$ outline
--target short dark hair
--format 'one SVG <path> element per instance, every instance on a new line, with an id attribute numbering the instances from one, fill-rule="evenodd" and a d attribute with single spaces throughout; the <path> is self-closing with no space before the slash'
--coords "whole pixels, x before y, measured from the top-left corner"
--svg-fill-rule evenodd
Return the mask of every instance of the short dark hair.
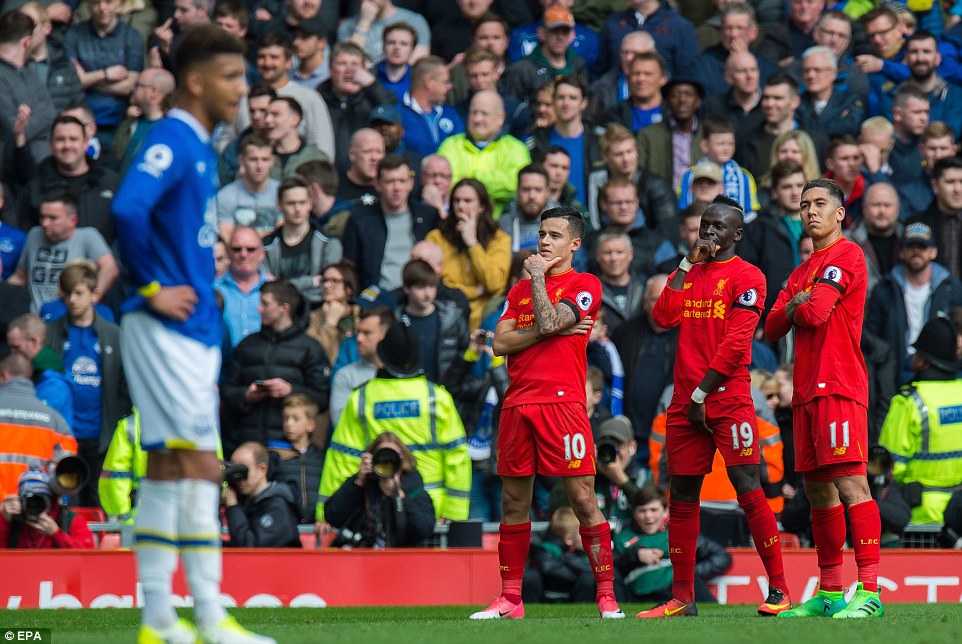
<path id="1" fill-rule="evenodd" d="M 203 24 L 191 25 L 182 31 L 173 52 L 174 67 L 176 71 L 177 86 L 183 87 L 187 74 L 198 67 L 208 63 L 216 57 L 222 55 L 234 55 L 243 56 L 245 49 L 244 42 L 237 36 L 228 32 L 214 24 Z"/>
<path id="2" fill-rule="evenodd" d="M 736 134 L 736 129 L 734 123 L 730 120 L 726 118 L 715 116 L 709 116 L 703 120 L 703 135 L 706 140 L 712 135 L 723 134 Z"/>
<path id="3" fill-rule="evenodd" d="M 474 22 L 471 27 L 471 37 L 473 42 L 478 30 L 481 25 L 491 23 L 499 23 L 503 28 L 506 35 L 510 38 L 511 32 L 511 28 L 508 22 L 501 16 L 491 11 L 487 11 L 476 20 Z"/>
<path id="4" fill-rule="evenodd" d="M 631 496 L 630 501 L 632 509 L 644 506 L 652 502 L 657 501 L 667 508 L 667 498 L 665 492 L 659 487 L 653 484 L 649 483 L 640 488 L 636 489 Z"/>
<path id="5" fill-rule="evenodd" d="M 543 164 L 547 156 L 553 154 L 562 154 L 567 156 L 570 160 L 571 156 L 567 149 L 558 145 L 549 145 L 542 150 L 538 156 L 538 161 Z"/>
<path id="6" fill-rule="evenodd" d="M 636 61 L 653 62 L 657 63 L 662 73 L 666 73 L 667 67 L 665 60 L 655 49 L 650 51 L 644 51 L 637 54 L 632 58 L 629 64 L 629 72 Z"/>
<path id="7" fill-rule="evenodd" d="M 282 102 L 287 104 L 290 110 L 296 114 L 299 118 L 303 120 L 303 109 L 300 103 L 294 98 L 290 96 L 277 96 L 270 102 Z"/>
<path id="8" fill-rule="evenodd" d="M 59 114 L 54 120 L 50 128 L 50 138 L 52 139 L 54 130 L 57 126 L 66 124 L 79 126 L 82 132 L 85 132 L 85 127 L 83 122 L 79 119 L 73 116 L 64 114 Z"/>
<path id="9" fill-rule="evenodd" d="M 710 203 L 706 209 L 706 213 L 709 210 L 721 210 L 726 216 L 734 218 L 738 221 L 738 225 L 741 226 L 744 224 L 744 212 L 740 203 L 734 199 L 723 194 L 718 194 Z"/>
<path id="10" fill-rule="evenodd" d="M 525 175 L 537 175 L 543 177 L 546 182 L 549 180 L 547 172 L 541 164 L 535 163 L 531 163 L 521 168 L 518 172 L 519 183 L 521 177 Z"/>
<path id="11" fill-rule="evenodd" d="M 256 49 L 258 51 L 271 47 L 279 47 L 283 49 L 285 57 L 289 59 L 293 57 L 294 53 L 292 41 L 285 33 L 276 31 L 266 32 L 257 42 Z"/>
<path id="12" fill-rule="evenodd" d="M 906 40 L 906 45 L 911 42 L 926 40 L 931 40 L 938 45 L 938 40 L 934 34 L 925 29 L 920 29 L 913 32 Z"/>
<path id="13" fill-rule="evenodd" d="M 41 204 L 46 203 L 63 203 L 68 213 L 76 216 L 79 208 L 79 200 L 76 194 L 69 190 L 63 189 L 53 189 L 42 194 L 40 201 Z"/>
<path id="14" fill-rule="evenodd" d="M 273 147 L 266 135 L 260 132 L 252 131 L 242 137 L 238 150 L 238 155 L 243 155 L 247 147 L 250 146 L 261 148 L 270 148 L 273 155 Z"/>
<path id="15" fill-rule="evenodd" d="M 826 190 L 831 198 L 837 205 L 837 207 L 844 207 L 844 192 L 834 180 L 826 178 L 816 178 L 806 183 L 803 188 L 802 195 L 810 189 L 821 188 Z"/>
<path id="16" fill-rule="evenodd" d="M 764 85 L 766 87 L 782 85 L 788 85 L 794 95 L 799 95 L 800 91 L 799 85 L 797 81 L 789 75 L 783 72 L 777 72 L 768 77 Z"/>
<path id="17" fill-rule="evenodd" d="M 261 294 L 270 294 L 279 305 L 289 305 L 291 314 L 293 318 L 301 308 L 303 301 L 302 297 L 295 286 L 289 280 L 274 280 L 276 281 L 267 282 L 262 285 L 260 290 Z"/>
<path id="18" fill-rule="evenodd" d="M 389 171 L 398 169 L 402 167 L 407 167 L 410 173 L 410 166 L 408 161 L 403 157 L 394 153 L 389 153 L 382 159 L 378 165 L 377 172 L 377 177 L 380 178 L 384 171 Z"/>
<path id="19" fill-rule="evenodd" d="M 214 18 L 223 17 L 235 17 L 243 28 L 246 28 L 249 21 L 249 11 L 245 5 L 235 0 L 222 0 L 215 6 L 213 14 Z"/>
<path id="20" fill-rule="evenodd" d="M 549 219 L 558 218 L 564 219 L 567 223 L 569 233 L 572 238 L 583 238 L 585 229 L 584 216 L 580 211 L 574 208 L 566 206 L 562 206 L 546 210 L 541 216 L 541 221 L 543 222 Z"/>
<path id="21" fill-rule="evenodd" d="M 940 159 L 936 162 L 933 169 L 933 179 L 939 180 L 946 170 L 951 170 L 962 169 L 962 159 L 957 156 L 951 156 Z"/>
<path id="22" fill-rule="evenodd" d="M 293 176 L 282 180 L 278 186 L 277 193 L 277 198 L 278 202 L 281 202 L 286 191 L 293 189 L 300 188 L 304 189 L 310 194 L 309 184 L 301 177 Z"/>
<path id="23" fill-rule="evenodd" d="M 430 264 L 423 260 L 419 259 L 414 259 L 407 262 L 402 269 L 402 283 L 405 288 L 410 288 L 420 286 L 437 286 L 439 281 L 439 277 Z"/>
<path id="24" fill-rule="evenodd" d="M 32 34 L 36 25 L 35 21 L 29 16 L 16 10 L 5 12 L 0 18 L 0 44 L 13 44 Z"/>
<path id="25" fill-rule="evenodd" d="M 353 42 L 344 40 L 341 40 L 335 44 L 331 52 L 330 60 L 333 62 L 339 56 L 343 54 L 357 56 L 361 58 L 365 63 L 368 59 L 368 56 L 364 50 Z"/>
<path id="26" fill-rule="evenodd" d="M 277 93 L 272 87 L 264 83 L 258 83 L 251 87 L 248 93 L 248 101 L 253 98 L 264 96 L 268 96 L 272 101 L 277 98 Z"/>
<path id="27" fill-rule="evenodd" d="M 843 146 L 859 146 L 857 141 L 851 134 L 846 134 L 831 140 L 826 150 L 825 157 L 827 159 L 832 158 L 838 149 Z"/>
<path id="28" fill-rule="evenodd" d="M 774 189 L 782 180 L 794 174 L 802 174 L 804 177 L 804 170 L 803 166 L 794 160 L 786 159 L 775 164 L 770 170 L 771 184 Z"/>
<path id="29" fill-rule="evenodd" d="M 556 90 L 561 85 L 567 85 L 575 88 L 579 90 L 583 98 L 587 97 L 588 89 L 587 85 L 582 77 L 577 74 L 566 74 L 555 79 L 554 84 Z"/>
<path id="30" fill-rule="evenodd" d="M 327 270 L 332 268 L 339 272 L 344 282 L 345 289 L 348 291 L 348 295 L 353 298 L 359 291 L 359 279 L 355 265 L 351 260 L 343 259 L 335 263 L 329 264 L 322 269 L 320 273 L 322 276 Z"/>
<path id="31" fill-rule="evenodd" d="M 417 32 L 412 25 L 404 21 L 393 23 L 384 27 L 382 37 L 382 42 L 390 32 L 399 30 L 408 32 L 413 37 L 413 46 L 417 46 L 419 41 Z"/>
<path id="32" fill-rule="evenodd" d="M 373 317 L 378 317 L 380 323 L 385 330 L 389 328 L 392 324 L 396 323 L 396 319 L 390 308 L 386 306 L 376 306 L 367 308 L 361 308 L 358 315 L 360 321 Z"/>
<path id="33" fill-rule="evenodd" d="M 328 161 L 320 159 L 317 159 L 305 162 L 296 168 L 297 175 L 303 178 L 309 184 L 314 183 L 318 184 L 323 192 L 329 196 L 333 196 L 337 193 L 339 178 L 337 172 L 333 165 Z"/>

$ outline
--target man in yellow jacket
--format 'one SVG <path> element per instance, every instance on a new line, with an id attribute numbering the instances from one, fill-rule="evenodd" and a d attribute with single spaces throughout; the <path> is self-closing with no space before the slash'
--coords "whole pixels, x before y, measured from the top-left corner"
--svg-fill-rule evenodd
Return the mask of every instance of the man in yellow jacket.
<path id="1" fill-rule="evenodd" d="M 132 499 L 146 470 L 146 454 L 140 445 L 140 416 L 135 406 L 132 414 L 124 418 L 118 423 L 108 448 L 98 483 L 98 491 L 102 508 L 111 520 L 132 525 L 136 509 L 133 504 Z"/>
<path id="2" fill-rule="evenodd" d="M 903 493 L 913 507 L 912 523 L 942 524 L 945 508 L 953 492 L 962 489 L 962 379 L 956 378 L 959 367 L 956 351 L 956 332 L 950 320 L 940 314 L 926 323 L 912 346 L 917 350 L 912 359 L 912 367 L 917 375 L 893 399 L 881 431 L 879 443 L 889 450 L 895 461 L 893 472 L 895 479 L 903 485 Z"/>
<path id="3" fill-rule="evenodd" d="M 391 431 L 398 435 L 414 455 L 427 492 L 431 496 L 438 519 L 463 520 L 468 518 L 471 470 L 464 428 L 451 396 L 444 387 L 432 383 L 420 374 L 418 338 L 413 329 L 398 322 L 392 326 L 377 347 L 377 354 L 382 364 L 375 378 L 353 391 L 335 429 L 327 452 L 319 490 L 316 518 L 320 524 L 324 521 L 323 504 L 347 479 L 358 471 L 361 456 L 376 436 L 385 431 Z"/>

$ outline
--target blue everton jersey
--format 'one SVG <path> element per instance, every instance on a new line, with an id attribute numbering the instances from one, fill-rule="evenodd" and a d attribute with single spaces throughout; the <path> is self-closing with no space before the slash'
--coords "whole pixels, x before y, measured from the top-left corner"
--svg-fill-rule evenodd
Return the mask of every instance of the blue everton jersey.
<path id="1" fill-rule="evenodd" d="M 165 325 L 177 332 L 210 346 L 220 346 L 220 314 L 214 298 L 213 283 L 214 277 L 213 246 L 217 238 L 216 219 L 213 201 L 217 188 L 216 156 L 209 135 L 195 118 L 183 110 L 172 110 L 169 115 L 152 128 L 117 192 L 112 205 L 121 252 L 133 286 L 139 288 L 157 280 L 162 286 L 190 285 L 195 290 L 198 300 L 193 315 L 184 322 L 161 318 Z M 151 311 L 139 294 L 125 304 L 125 310 L 142 309 Z"/>

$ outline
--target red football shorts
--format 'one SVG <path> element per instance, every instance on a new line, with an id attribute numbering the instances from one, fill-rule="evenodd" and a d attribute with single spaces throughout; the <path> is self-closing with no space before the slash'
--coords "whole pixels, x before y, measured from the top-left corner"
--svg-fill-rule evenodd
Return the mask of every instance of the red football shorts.
<path id="1" fill-rule="evenodd" d="M 867 409 L 856 401 L 835 395 L 817 397 L 806 403 L 793 407 L 795 466 L 797 472 L 807 472 L 844 463 L 863 463 L 867 461 L 868 441 Z"/>
<path id="2" fill-rule="evenodd" d="M 578 403 L 561 403 L 516 405 L 502 410 L 498 432 L 498 474 L 505 476 L 530 476 L 538 473 L 549 476 L 575 476 L 595 474 L 595 450 L 592 433 L 585 406 Z"/>
<path id="3" fill-rule="evenodd" d="M 760 464 L 757 424 L 753 401 L 750 397 L 730 397 L 719 400 L 706 402 L 706 422 L 713 431 L 711 435 L 692 425 L 687 416 L 689 401 L 672 402 L 667 413 L 666 436 L 666 448 L 668 473 L 678 475 L 705 475 L 711 472 L 716 448 L 721 453 L 727 466 Z"/>

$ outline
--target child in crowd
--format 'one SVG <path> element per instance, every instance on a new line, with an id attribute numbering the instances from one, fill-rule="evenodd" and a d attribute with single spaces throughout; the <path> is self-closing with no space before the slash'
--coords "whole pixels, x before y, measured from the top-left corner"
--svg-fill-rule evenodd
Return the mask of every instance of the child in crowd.
<path id="1" fill-rule="evenodd" d="M 601 423 L 612 415 L 607 407 L 601 405 L 605 387 L 604 374 L 600 368 L 592 366 L 588 368 L 586 378 L 586 389 L 587 411 L 593 434 L 597 435 Z"/>
<path id="2" fill-rule="evenodd" d="M 48 324 L 47 344 L 61 357 L 73 399 L 73 430 L 78 442 L 79 455 L 89 467 L 88 482 L 79 493 L 78 505 L 99 508 L 98 483 L 105 455 L 119 421 L 130 413 L 130 403 L 122 365 L 119 327 L 101 317 L 95 310 L 95 303 L 99 297 L 97 266 L 89 260 L 81 259 L 70 263 L 61 271 L 58 282 L 59 294 L 66 308 L 66 316 Z"/>
<path id="3" fill-rule="evenodd" d="M 707 117 L 704 122 L 704 135 L 699 147 L 705 156 L 698 163 L 706 159 L 721 167 L 722 173 L 723 194 L 739 202 L 745 215 L 745 224 L 749 223 L 756 217 L 760 207 L 758 201 L 756 184 L 752 175 L 733 160 L 735 149 L 735 126 L 730 120 L 716 117 Z M 693 171 L 689 170 L 682 178 L 678 190 L 680 196 L 679 209 L 685 208 L 693 201 L 691 190 Z"/>
<path id="4" fill-rule="evenodd" d="M 268 444 L 271 462 L 271 479 L 290 486 L 294 494 L 301 524 L 313 525 L 315 521 L 315 510 L 324 460 L 324 451 L 312 442 L 312 435 L 317 426 L 318 406 L 305 394 L 293 394 L 284 399 L 282 406 L 283 432 L 286 442 L 273 441 Z"/>
<path id="5" fill-rule="evenodd" d="M 588 558 L 584 551 L 579 532 L 579 522 L 571 507 L 563 506 L 552 511 L 547 532 L 538 543 L 532 543 L 528 563 L 525 570 L 522 588 L 523 601 L 528 603 L 561 602 L 586 603 L 594 601 L 596 585 Z"/>
<path id="6" fill-rule="evenodd" d="M 615 536 L 616 593 L 619 601 L 662 601 L 671 597 L 673 572 L 669 556 L 668 535 L 668 512 L 667 499 L 664 491 L 654 485 L 649 484 L 641 488 L 633 495 L 632 504 L 634 521 Z M 714 603 L 716 599 L 707 586 L 707 581 L 725 572 L 731 567 L 732 558 L 724 547 L 705 537 L 699 535 L 696 552 L 695 601 Z"/>

